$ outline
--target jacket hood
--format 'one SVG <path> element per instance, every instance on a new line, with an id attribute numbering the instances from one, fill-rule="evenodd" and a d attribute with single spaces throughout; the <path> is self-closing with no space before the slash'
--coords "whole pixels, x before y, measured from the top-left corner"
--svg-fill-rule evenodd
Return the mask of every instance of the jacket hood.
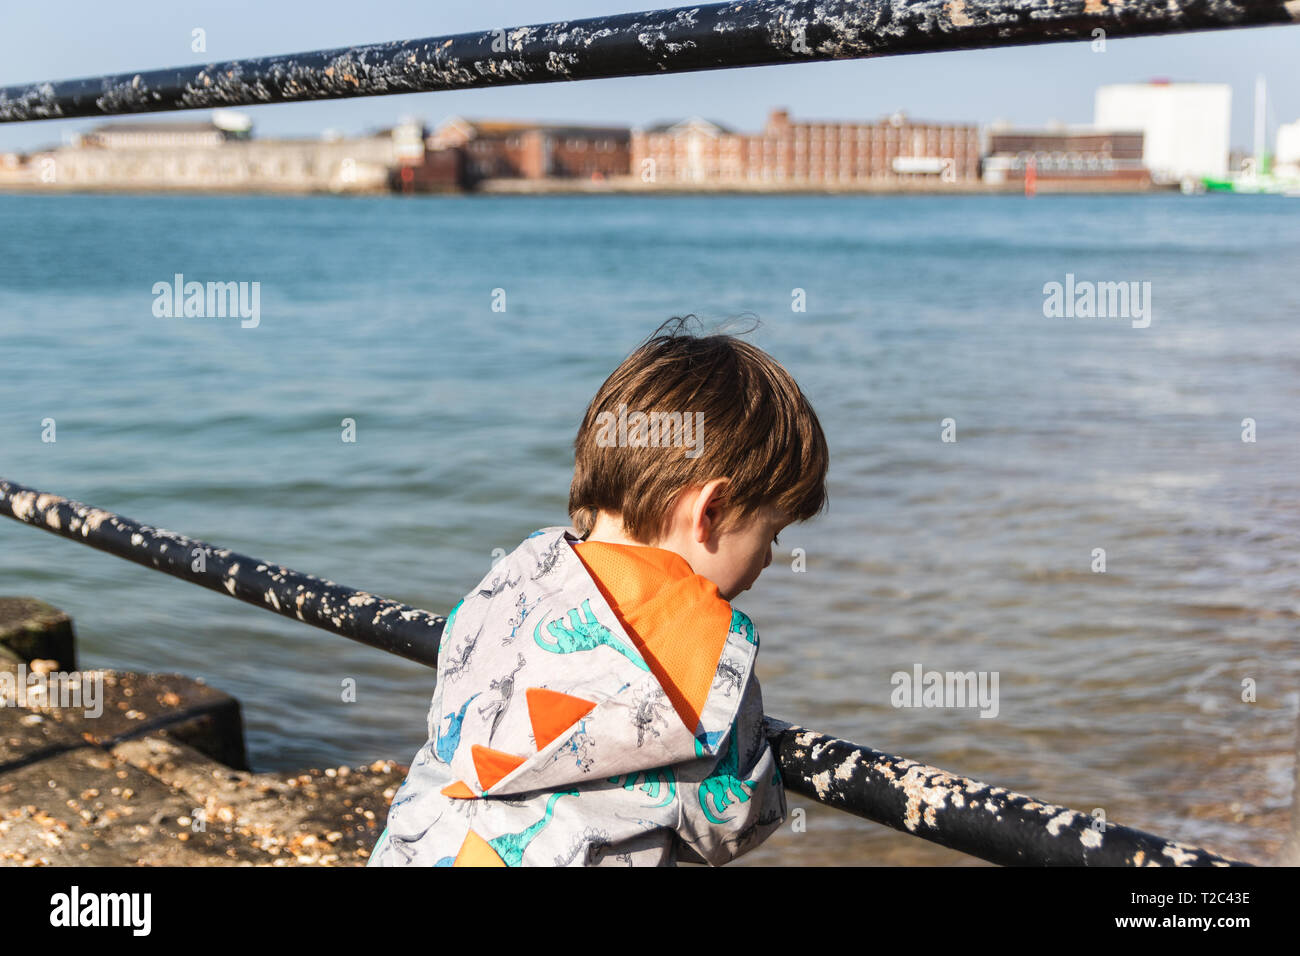
<path id="1" fill-rule="evenodd" d="M 691 571 L 684 559 L 660 549 L 599 545 L 603 583 L 598 583 L 574 547 L 581 543 L 569 528 L 555 527 L 538 530 L 498 563 L 449 615 L 439 653 L 438 692 L 428 720 L 434 760 L 445 765 L 454 783 L 442 791 L 450 797 L 502 796 L 597 782 L 719 753 L 734 719 L 757 652 L 757 636 L 747 616 L 733 610 L 713 585 Z M 616 614 L 611 604 L 613 589 L 625 596 Z"/>

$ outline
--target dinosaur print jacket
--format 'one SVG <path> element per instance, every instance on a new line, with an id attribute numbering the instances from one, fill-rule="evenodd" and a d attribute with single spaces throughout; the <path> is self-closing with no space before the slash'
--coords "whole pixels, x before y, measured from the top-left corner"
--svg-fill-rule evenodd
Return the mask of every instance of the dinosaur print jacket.
<path id="1" fill-rule="evenodd" d="M 756 846 L 784 822 L 787 805 L 775 757 L 763 733 L 761 692 L 753 671 L 759 636 L 751 620 L 731 606 L 678 555 L 658 548 L 578 541 L 570 528 L 535 531 L 451 611 L 443 634 L 426 743 L 415 756 L 368 864 L 373 866 L 530 865 L 673 865 L 679 861 L 722 865 Z"/>

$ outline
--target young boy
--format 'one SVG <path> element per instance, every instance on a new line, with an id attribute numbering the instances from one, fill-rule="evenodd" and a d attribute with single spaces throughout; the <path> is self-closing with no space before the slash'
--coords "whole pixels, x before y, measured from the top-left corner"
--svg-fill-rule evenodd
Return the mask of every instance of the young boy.
<path id="1" fill-rule="evenodd" d="M 827 445 L 815 413 L 790 375 L 766 353 L 729 335 L 693 336 L 677 319 L 661 328 L 614 371 L 590 404 L 575 440 L 576 461 L 568 508 L 575 528 L 551 527 L 533 533 L 449 613 L 439 652 L 436 689 L 428 716 L 429 734 L 394 802 L 368 865 L 671 865 L 681 861 L 721 865 L 753 848 L 784 822 L 786 805 L 778 767 L 762 730 L 763 702 L 753 666 L 759 638 L 752 621 L 728 603 L 750 588 L 767 565 L 781 528 L 816 515 L 826 504 Z"/>

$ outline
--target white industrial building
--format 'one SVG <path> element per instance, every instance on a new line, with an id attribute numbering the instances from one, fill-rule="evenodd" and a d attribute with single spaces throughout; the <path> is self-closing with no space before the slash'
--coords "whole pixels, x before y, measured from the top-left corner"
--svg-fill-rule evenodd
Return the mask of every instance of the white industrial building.
<path id="1" fill-rule="evenodd" d="M 1279 175 L 1300 176 L 1300 120 L 1280 125 L 1277 133 L 1275 159 L 1275 168 Z"/>
<path id="2" fill-rule="evenodd" d="M 1095 124 L 1098 129 L 1141 131 L 1144 135 L 1143 161 L 1155 181 L 1175 181 L 1206 176 L 1220 178 L 1227 176 L 1230 146 L 1231 87 L 1227 84 L 1152 82 L 1143 84 L 1122 84 L 1099 87 L 1095 101 Z"/>

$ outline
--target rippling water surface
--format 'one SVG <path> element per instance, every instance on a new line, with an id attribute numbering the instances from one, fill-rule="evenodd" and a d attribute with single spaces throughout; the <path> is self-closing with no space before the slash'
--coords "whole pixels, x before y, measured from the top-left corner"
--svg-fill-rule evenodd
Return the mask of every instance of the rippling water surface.
<path id="1" fill-rule="evenodd" d="M 620 359 L 667 316 L 692 312 L 712 323 L 752 313 L 763 323 L 752 338 L 790 368 L 818 410 L 832 448 L 829 512 L 782 534 L 779 557 L 740 601 L 764 635 L 759 664 L 767 713 L 876 747 L 1241 858 L 1264 860 L 1286 834 L 1300 674 L 1300 333 L 1300 201 L 1257 197 L 822 198 L 808 197 L 338 199 L 0 196 L 0 476 L 444 613 L 489 568 L 494 548 L 511 548 L 534 528 L 564 522 L 574 433 L 588 399 Z M 198 675 L 241 699 L 256 770 L 409 758 L 424 740 L 430 671 L 10 522 L 0 523 L 0 593 L 38 595 L 76 617 L 84 664 Z M 795 798 L 807 811 L 805 833 L 786 829 L 745 860 L 769 863 L 972 863 L 965 857 Z M 173 277 L 261 283 L 261 325 L 243 330 L 238 320 L 154 318 L 152 285 Z M 997 671 L 999 711 L 891 707 L 891 674 L 918 665 L 937 671 Z M 1075 280 L 1151 282 L 1152 320 L 1045 318 L 1043 285 Z M 358 702 L 341 702 L 342 678 L 358 680 Z M 340 441 L 341 419 L 357 420 L 358 442 Z M 57 420 L 57 443 L 41 442 L 42 419 Z M 1255 419 L 1258 441 L 1242 442 L 1242 419 Z M 957 442 L 939 440 L 945 418 L 955 420 Z M 791 570 L 793 548 L 806 551 L 806 572 Z M 794 289 L 805 290 L 807 311 L 791 311 Z M 506 312 L 492 311 L 494 289 L 505 290 Z M 1105 549 L 1106 573 L 1092 571 L 1096 548 Z"/>

